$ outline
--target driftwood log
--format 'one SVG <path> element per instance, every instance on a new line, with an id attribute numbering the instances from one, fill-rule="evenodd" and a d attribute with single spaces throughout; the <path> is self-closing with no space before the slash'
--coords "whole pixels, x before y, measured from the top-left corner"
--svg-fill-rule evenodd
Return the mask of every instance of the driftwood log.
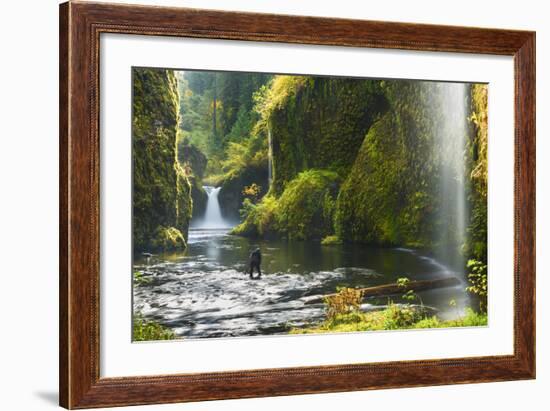
<path id="1" fill-rule="evenodd" d="M 414 292 L 440 288 L 452 287 L 461 284 L 460 280 L 455 277 L 447 277 L 428 280 L 411 281 L 405 286 L 401 286 L 396 283 L 357 289 L 358 290 L 362 291 L 363 298 L 385 296 L 397 294 L 403 294 L 410 290 L 414 291 Z M 337 295 L 336 293 L 318 296 L 304 297 L 304 304 L 313 304 L 322 303 L 325 298 Z"/>

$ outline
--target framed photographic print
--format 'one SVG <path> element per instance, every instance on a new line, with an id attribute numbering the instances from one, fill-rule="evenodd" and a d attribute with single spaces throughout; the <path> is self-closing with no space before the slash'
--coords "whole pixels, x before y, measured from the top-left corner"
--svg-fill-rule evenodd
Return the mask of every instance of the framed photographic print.
<path id="1" fill-rule="evenodd" d="M 71 2 L 60 5 L 60 401 L 67 409 L 526 379 L 535 378 L 535 32 L 197 10 L 193 9 Z"/>

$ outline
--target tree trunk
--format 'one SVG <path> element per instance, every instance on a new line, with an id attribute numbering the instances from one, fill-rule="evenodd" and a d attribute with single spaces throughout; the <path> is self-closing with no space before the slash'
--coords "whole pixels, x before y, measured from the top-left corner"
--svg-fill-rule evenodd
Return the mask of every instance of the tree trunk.
<path id="1" fill-rule="evenodd" d="M 362 291 L 362 298 L 385 296 L 399 294 L 405 294 L 406 292 L 411 290 L 415 292 L 439 288 L 443 288 L 457 286 L 461 284 L 460 280 L 455 277 L 448 277 L 429 280 L 410 281 L 406 286 L 401 286 L 395 283 L 372 287 L 357 289 Z M 319 296 L 303 297 L 304 304 L 313 304 L 322 303 L 325 298 L 337 295 L 336 293 Z"/>

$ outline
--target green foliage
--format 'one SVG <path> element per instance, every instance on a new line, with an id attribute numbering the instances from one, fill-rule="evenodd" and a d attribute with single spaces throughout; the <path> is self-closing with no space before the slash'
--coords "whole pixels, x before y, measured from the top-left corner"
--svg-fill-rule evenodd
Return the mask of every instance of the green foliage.
<path id="1" fill-rule="evenodd" d="M 356 289 L 343 287 L 339 289 L 337 294 L 325 297 L 324 301 L 327 318 L 328 320 L 332 320 L 339 316 L 359 312 L 363 296 L 361 289 Z"/>
<path id="2" fill-rule="evenodd" d="M 410 279 L 406 277 L 401 277 L 396 280 L 396 284 L 401 288 L 406 288 L 408 287 L 410 283 Z"/>
<path id="3" fill-rule="evenodd" d="M 155 232 L 154 236 L 151 240 L 150 245 L 150 249 L 154 251 L 174 251 L 178 250 L 182 251 L 186 249 L 187 244 L 185 239 L 183 235 L 177 228 L 171 227 L 167 227 L 159 226 Z"/>
<path id="4" fill-rule="evenodd" d="M 133 341 L 146 341 L 167 340 L 171 340 L 176 338 L 176 337 L 173 331 L 152 320 L 145 320 L 142 315 L 138 313 L 139 314 L 134 315 L 133 324 Z"/>
<path id="5" fill-rule="evenodd" d="M 391 330 L 407 328 L 411 328 L 412 326 L 423 318 L 421 312 L 408 305 L 401 307 L 393 304 L 389 304 L 391 305 L 384 311 L 384 315 L 382 317 L 383 322 L 382 325 L 383 329 L 387 330 Z"/>
<path id="6" fill-rule="evenodd" d="M 488 323 L 488 318 L 486 313 L 477 313 L 468 308 L 464 316 L 455 320 L 442 321 L 435 316 L 426 317 L 418 310 L 410 306 L 400 306 L 392 304 L 384 310 L 365 313 L 359 312 L 338 315 L 333 318 L 329 319 L 318 325 L 307 328 L 295 328 L 290 330 L 291 334 L 327 333 L 344 332 L 374 331 L 385 330 L 412 329 L 446 328 L 455 327 L 463 327 L 486 326 Z"/>
<path id="7" fill-rule="evenodd" d="M 465 289 L 475 296 L 479 302 L 479 308 L 481 312 L 486 312 L 487 310 L 488 287 L 487 276 L 487 265 L 480 261 L 471 259 L 467 264 L 469 286 Z"/>
<path id="8" fill-rule="evenodd" d="M 254 151 L 250 149 L 249 145 L 249 141 L 245 141 L 240 143 L 234 142 L 230 142 L 227 148 L 226 153 L 227 157 L 226 160 L 222 161 L 222 167 L 225 173 L 230 176 L 238 174 L 249 165 L 252 161 L 255 155 Z"/>
<path id="9" fill-rule="evenodd" d="M 273 184 L 272 189 L 276 195 L 282 194 L 288 182 L 292 181 L 300 172 L 309 169 L 331 169 L 344 177 L 349 171 L 366 132 L 370 126 L 386 108 L 387 104 L 379 85 L 379 81 L 367 80 L 292 76 L 276 76 L 270 86 L 257 96 L 257 110 L 261 115 L 260 125 L 271 132 L 273 159 Z"/>
<path id="10" fill-rule="evenodd" d="M 307 84 L 309 78 L 305 76 L 281 75 L 276 75 L 267 85 L 263 85 L 258 91 L 254 93 L 253 97 L 255 105 L 255 110 L 263 120 L 268 120 L 274 111 L 283 108 L 289 99 L 295 96 L 297 92 Z"/>
<path id="11" fill-rule="evenodd" d="M 179 232 L 183 241 L 177 240 L 177 247 L 184 248 L 192 206 L 190 195 L 190 185 L 186 175 L 177 160 L 176 139 L 179 117 L 179 98 L 176 78 L 172 70 L 136 68 L 133 72 L 133 122 L 132 127 L 133 171 L 133 232 L 134 248 L 139 251 L 159 248 L 166 244 L 172 245 L 174 241 L 159 240 L 159 236 L 163 228 L 172 227 Z M 172 234 L 164 238 L 173 240 L 177 237 Z"/>
<path id="12" fill-rule="evenodd" d="M 232 230 L 232 234 L 253 237 L 264 237 L 273 236 L 277 231 L 276 220 L 276 216 L 278 204 L 276 199 L 272 196 L 268 195 L 263 197 L 262 201 L 256 205 L 252 203 L 248 198 L 244 200 L 242 212 L 244 221 Z"/>
<path id="13" fill-rule="evenodd" d="M 242 193 L 244 199 L 242 203 L 242 207 L 239 212 L 242 220 L 246 220 L 249 215 L 256 210 L 256 205 L 259 201 L 263 192 L 262 187 L 255 183 L 252 184 L 243 188 Z"/>
<path id="14" fill-rule="evenodd" d="M 411 302 L 418 300 L 423 307 L 423 302 L 420 296 L 414 290 L 410 289 L 408 289 L 410 283 L 410 279 L 406 277 L 402 277 L 397 279 L 396 284 L 397 284 L 399 288 L 403 289 L 404 293 L 401 297 L 403 300 Z"/>
<path id="15" fill-rule="evenodd" d="M 437 181 L 441 159 L 434 155 L 439 150 L 437 134 L 440 129 L 437 117 L 434 113 L 432 97 L 438 92 L 436 83 L 393 81 L 382 84 L 390 106 L 389 111 L 370 128 L 363 141 L 350 173 L 343 185 L 338 198 L 335 226 L 337 235 L 347 240 L 382 245 L 405 245 L 419 247 L 431 246 L 436 237 L 438 216 L 437 211 L 438 198 Z"/>
<path id="16" fill-rule="evenodd" d="M 474 166 L 470 174 L 475 183 L 478 190 L 484 198 L 487 194 L 487 180 L 488 168 L 487 164 L 488 148 L 488 88 L 486 84 L 473 84 L 471 89 L 472 109 L 472 113 L 469 119 L 475 126 L 476 132 L 472 146 L 473 153 L 472 154 L 474 161 Z"/>
<path id="17" fill-rule="evenodd" d="M 332 233 L 332 225 L 335 201 L 339 186 L 339 178 L 336 173 L 324 170 L 308 170 L 301 173 L 286 186 L 285 190 L 278 200 L 277 217 L 277 226 L 279 233 L 288 238 L 302 240 L 315 238 L 320 239 Z"/>
<path id="18" fill-rule="evenodd" d="M 330 235 L 325 237 L 324 237 L 321 242 L 322 245 L 337 245 L 342 244 L 342 241 L 338 236 L 334 235 Z"/>
<path id="19" fill-rule="evenodd" d="M 188 71 L 179 73 L 179 81 L 181 100 L 181 122 L 182 136 L 197 146 L 208 156 L 209 162 L 206 176 L 222 174 L 223 161 L 231 161 L 227 152 L 227 147 L 232 143 L 244 143 L 253 133 L 252 131 L 259 117 L 254 108 L 254 93 L 271 79 L 271 75 L 257 73 L 201 72 Z"/>
<path id="20" fill-rule="evenodd" d="M 302 240 L 311 239 L 320 239 L 331 234 L 335 200 L 338 190 L 339 176 L 334 172 L 323 170 L 308 170 L 301 173 L 287 185 L 285 190 L 277 200 L 274 196 L 266 196 L 259 204 L 254 206 L 249 202 L 243 203 L 242 216 L 246 218 L 244 222 L 234 230 L 235 234 L 259 236 L 280 236 L 290 239 Z"/>
<path id="21" fill-rule="evenodd" d="M 136 286 L 138 286 L 149 285 L 152 281 L 153 280 L 149 277 L 145 277 L 141 271 L 135 271 L 133 277 L 133 281 Z"/>
<path id="22" fill-rule="evenodd" d="M 217 185 L 222 187 L 219 194 L 220 207 L 225 216 L 236 218 L 239 214 L 246 196 L 243 192 L 244 187 L 248 187 L 255 185 L 261 189 L 257 194 L 257 200 L 267 194 L 268 182 L 267 148 L 259 148 L 255 143 L 262 143 L 254 137 L 254 141 L 249 141 L 246 145 L 233 143 L 228 147 L 242 147 L 243 151 L 239 149 L 232 152 L 236 157 L 224 162 L 225 174 L 217 181 Z"/>
<path id="23" fill-rule="evenodd" d="M 486 84 L 473 84 L 471 90 L 471 100 L 472 112 L 469 119 L 473 126 L 474 132 L 468 143 L 470 177 L 472 188 L 469 198 L 471 206 L 470 221 L 467 229 L 468 237 L 464 249 L 464 253 L 467 257 L 487 262 L 487 180 L 488 168 L 487 164 L 488 146 L 488 111 L 487 107 L 488 101 L 488 90 Z"/>
<path id="24" fill-rule="evenodd" d="M 435 316 L 425 318 L 414 324 L 414 328 L 438 328 L 461 327 L 469 327 L 486 326 L 488 323 L 488 318 L 487 313 L 480 313 L 476 312 L 469 308 L 467 308 L 464 316 L 455 320 L 441 321 Z"/>
<path id="25" fill-rule="evenodd" d="M 249 215 L 254 212 L 256 208 L 256 204 L 249 198 L 245 198 L 242 203 L 242 207 L 239 211 L 241 217 L 244 222 L 247 219 Z"/>
<path id="26" fill-rule="evenodd" d="M 324 244 L 331 242 L 356 242 L 378 245 L 422 247 L 461 247 L 466 257 L 486 261 L 487 101 L 487 85 L 472 85 L 463 101 L 471 107 L 464 117 L 465 128 L 448 126 L 447 118 L 453 115 L 443 103 L 452 90 L 445 83 L 414 81 L 354 79 L 280 75 L 272 76 L 238 73 L 186 72 L 179 77 L 181 116 L 179 139 L 186 144 L 191 143 L 208 156 L 208 163 L 201 180 L 221 188 L 219 198 L 223 216 L 245 219 L 233 232 L 248 235 L 275 236 L 293 239 L 324 239 Z M 458 206 L 441 192 L 454 193 L 464 179 L 469 203 L 465 218 L 469 219 L 466 240 L 452 221 Z M 191 193 L 197 209 L 204 196 L 197 187 L 196 168 L 190 155 L 184 156 L 183 169 L 191 184 Z M 450 161 L 449 152 L 456 152 L 449 142 L 462 141 L 465 136 L 468 143 L 463 157 Z M 255 184 L 263 189 L 256 195 L 249 196 L 242 190 Z M 272 182 L 267 181 L 268 154 L 272 151 Z M 443 186 L 441 174 L 450 170 L 454 173 Z M 329 183 L 319 173 L 333 173 Z M 410 293 L 404 297 L 412 301 L 416 296 Z M 264 204 L 259 200 L 269 192 Z M 188 162 L 193 173 L 186 171 Z"/>

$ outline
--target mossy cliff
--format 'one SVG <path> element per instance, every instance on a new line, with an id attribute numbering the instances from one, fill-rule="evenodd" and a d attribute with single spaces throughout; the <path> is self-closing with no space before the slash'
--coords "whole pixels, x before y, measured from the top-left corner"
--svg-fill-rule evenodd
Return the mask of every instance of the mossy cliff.
<path id="1" fill-rule="evenodd" d="M 239 234 L 269 236 L 280 236 L 293 239 L 320 239 L 332 233 L 335 204 L 340 184 L 349 172 L 369 128 L 387 109 L 387 102 L 379 82 L 353 79 L 289 76 L 276 76 L 258 106 L 261 117 L 258 127 L 263 127 L 271 142 L 273 169 L 273 178 L 269 194 L 256 209 L 244 210 L 248 215 L 244 222 L 233 231 Z"/>
<path id="2" fill-rule="evenodd" d="M 178 124 L 179 100 L 176 78 L 171 70 L 138 68 L 133 71 L 133 136 L 132 140 L 133 156 L 133 232 L 134 250 L 139 251 L 145 250 L 154 251 L 173 249 L 185 249 L 189 223 L 192 209 L 191 186 L 184 170 L 177 161 L 176 134 Z"/>
<path id="3" fill-rule="evenodd" d="M 331 234 L 335 207 L 336 197 L 338 193 L 340 178 L 337 173 L 332 171 L 311 169 L 301 173 L 287 185 L 282 195 L 277 198 L 272 194 L 268 194 L 258 205 L 251 205 L 247 217 L 243 223 L 234 229 L 234 233 L 239 235 L 272 237 L 276 236 L 294 240 L 321 239 Z"/>
<path id="4" fill-rule="evenodd" d="M 348 173 L 360 147 L 366 132 L 372 124 L 386 109 L 386 100 L 379 86 L 379 82 L 354 79 L 339 79 L 314 77 L 276 76 L 271 88 L 270 103 L 265 107 L 263 115 L 272 138 L 273 168 L 273 180 L 272 189 L 275 195 L 281 195 L 286 185 L 301 172 L 308 169 L 329 169 L 344 177 Z"/>
<path id="5" fill-rule="evenodd" d="M 438 155 L 441 145 L 440 131 L 442 123 L 433 104 L 438 93 L 439 83 L 411 82 L 382 82 L 390 106 L 388 111 L 367 133 L 349 174 L 341 189 L 336 206 L 335 225 L 336 235 L 344 240 L 382 245 L 403 245 L 425 247 L 432 245 L 440 224 L 439 201 L 439 176 L 444 158 Z"/>
<path id="6" fill-rule="evenodd" d="M 237 234 L 256 236 L 273 236 L 301 239 L 329 238 L 333 242 L 356 242 L 377 245 L 400 245 L 431 248 L 450 244 L 472 255 L 481 255 L 486 241 L 486 86 L 409 81 L 358 80 L 278 76 L 271 85 L 262 112 L 263 125 L 270 131 L 273 155 L 273 182 L 269 194 L 258 204 L 245 207 L 245 221 L 233 231 Z M 465 220 L 469 233 L 465 239 L 459 220 Z M 470 207 L 463 206 L 458 193 L 468 198 Z"/>
<path id="7" fill-rule="evenodd" d="M 473 258 L 482 261 L 487 261 L 487 179 L 488 171 L 487 167 L 488 141 L 488 89 L 487 85 L 479 84 L 474 84 L 471 89 L 471 115 L 469 119 L 473 126 L 474 130 L 471 136 L 468 146 L 468 152 L 471 186 L 470 200 L 472 207 L 470 214 L 470 219 L 467 230 L 467 240 L 464 251 L 468 258 Z"/>
<path id="8" fill-rule="evenodd" d="M 243 193 L 243 188 L 256 183 L 261 189 L 259 197 L 263 197 L 267 193 L 268 187 L 268 169 L 267 158 L 263 158 L 256 161 L 251 161 L 244 167 L 237 172 L 226 175 L 220 183 L 221 187 L 219 194 L 219 201 L 221 210 L 223 217 L 232 221 L 239 221 L 239 211 L 241 208 L 245 197 Z"/>
<path id="9" fill-rule="evenodd" d="M 192 214 L 192 218 L 202 218 L 205 212 L 208 199 L 208 195 L 203 188 L 202 184 L 202 180 L 204 176 L 207 164 L 207 158 L 195 145 L 191 144 L 187 141 L 182 141 L 178 146 L 178 160 L 185 172 L 191 185 L 191 196 L 193 205 Z"/>

